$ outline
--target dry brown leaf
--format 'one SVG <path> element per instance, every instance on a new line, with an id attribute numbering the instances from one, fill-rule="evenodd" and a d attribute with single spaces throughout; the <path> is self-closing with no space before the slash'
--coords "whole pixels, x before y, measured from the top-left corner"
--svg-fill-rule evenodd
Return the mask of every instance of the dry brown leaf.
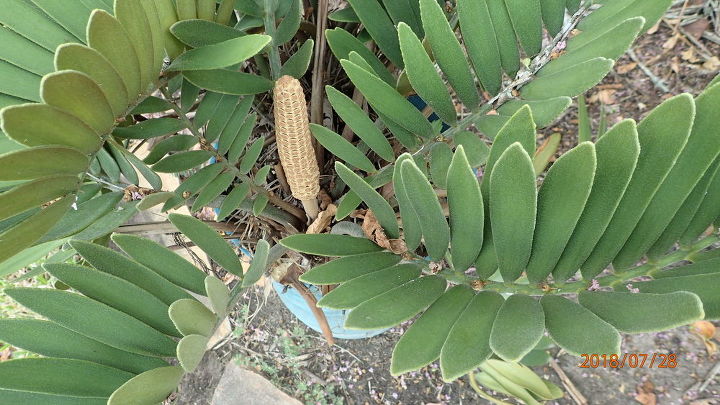
<path id="1" fill-rule="evenodd" d="M 328 204 L 326 209 L 318 214 L 318 216 L 308 228 L 306 232 L 308 234 L 317 234 L 321 233 L 328 227 L 336 213 L 337 207 L 333 204 Z"/>
<path id="2" fill-rule="evenodd" d="M 321 189 L 318 195 L 318 197 L 320 201 L 320 207 L 323 211 L 324 210 L 333 202 L 332 199 L 328 193 L 323 189 Z"/>
<path id="3" fill-rule="evenodd" d="M 668 50 L 672 50 L 676 45 L 679 39 L 679 35 L 676 34 L 666 40 L 662 45 L 663 49 Z"/>
<path id="4" fill-rule="evenodd" d="M 558 51 L 553 50 L 550 55 L 550 59 L 556 59 L 566 53 L 564 50 Z"/>
<path id="5" fill-rule="evenodd" d="M 701 59 L 696 55 L 695 50 L 694 48 L 688 48 L 687 50 L 681 53 L 681 55 L 682 59 L 687 61 L 691 63 L 697 63 L 701 61 Z"/>
<path id="6" fill-rule="evenodd" d="M 656 396 L 654 392 L 654 384 L 650 380 L 646 380 L 644 383 L 637 386 L 635 400 L 644 405 L 657 405 L 657 400 Z"/>
<path id="7" fill-rule="evenodd" d="M 703 343 L 705 344 L 706 350 L 709 356 L 711 356 L 718 352 L 718 347 L 716 343 L 710 340 L 705 340 Z"/>
<path id="8" fill-rule="evenodd" d="M 613 96 L 616 91 L 613 87 L 607 87 L 605 88 L 601 88 L 596 92 L 587 98 L 587 102 L 590 103 L 600 102 L 607 105 L 611 104 L 615 104 L 616 101 Z"/>
<path id="9" fill-rule="evenodd" d="M 690 327 L 690 332 L 695 335 L 701 338 L 704 344 L 709 355 L 713 355 L 718 351 L 718 347 L 716 343 L 711 340 L 715 336 L 716 332 L 716 327 L 711 323 L 707 321 L 698 321 L 693 323 Z"/>
<path id="10" fill-rule="evenodd" d="M 716 328 L 710 321 L 700 320 L 702 321 L 697 321 L 690 325 L 690 330 L 691 332 L 705 339 L 712 339 L 716 332 Z"/>
<path id="11" fill-rule="evenodd" d="M 710 22 L 707 18 L 701 18 L 683 27 L 683 29 L 687 34 L 691 35 L 696 39 L 700 39 L 702 35 L 709 26 Z"/>
<path id="12" fill-rule="evenodd" d="M 645 32 L 647 33 L 645 34 L 654 34 L 659 28 L 660 22 L 658 22 Z"/>
<path id="13" fill-rule="evenodd" d="M 717 71 L 720 67 L 720 60 L 717 56 L 713 56 L 705 62 L 702 66 L 705 69 L 709 71 Z"/>
<path id="14" fill-rule="evenodd" d="M 677 57 L 675 57 L 671 60 L 670 64 L 671 70 L 678 74 L 680 73 L 680 65 L 679 61 Z"/>
<path id="15" fill-rule="evenodd" d="M 381 196 L 384 198 L 389 200 L 393 195 L 394 197 L 394 187 L 392 182 L 390 182 L 381 187 L 380 192 Z"/>
<path id="16" fill-rule="evenodd" d="M 0 352 L 0 362 L 6 361 L 10 359 L 12 356 L 12 351 L 10 347 L 9 347 Z"/>
<path id="17" fill-rule="evenodd" d="M 368 209 L 365 214 L 362 226 L 362 229 L 365 235 L 379 246 L 389 250 L 396 254 L 402 254 L 408 251 L 405 242 L 401 239 L 389 239 L 383 229 L 380 225 L 372 211 Z"/>
<path id="18" fill-rule="evenodd" d="M 215 210 L 211 207 L 204 207 L 193 215 L 200 220 L 207 221 L 215 221 L 216 217 L 216 215 Z"/>
<path id="19" fill-rule="evenodd" d="M 631 63 L 624 64 L 617 67 L 616 70 L 618 74 L 625 74 L 631 71 L 637 66 L 637 62 L 629 62 Z"/>
<path id="20" fill-rule="evenodd" d="M 614 99 L 614 94 L 616 91 L 611 89 L 607 89 L 605 90 L 600 90 L 598 93 L 598 100 L 604 104 L 609 105 L 615 104 L 616 102 L 615 97 Z"/>

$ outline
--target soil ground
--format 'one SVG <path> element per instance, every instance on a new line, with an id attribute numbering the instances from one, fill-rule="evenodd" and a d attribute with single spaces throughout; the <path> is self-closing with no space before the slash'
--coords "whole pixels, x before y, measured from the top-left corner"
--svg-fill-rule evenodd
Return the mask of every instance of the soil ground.
<path id="1" fill-rule="evenodd" d="M 275 293 L 256 290 L 246 294 L 240 310 L 234 316 L 235 332 L 226 343 L 206 356 L 201 367 L 185 380 L 176 399 L 177 404 L 208 405 L 225 363 L 236 361 L 264 375 L 279 388 L 307 404 L 476 404 L 488 402 L 479 398 L 464 378 L 448 385 L 442 382 L 436 364 L 400 377 L 392 377 L 388 372 L 392 348 L 401 335 L 402 326 L 374 338 L 353 341 L 339 340 L 333 348 L 325 345 L 321 335 L 304 326 L 282 305 Z M 690 333 L 688 326 L 665 332 L 624 336 L 623 353 L 675 353 L 678 364 L 676 368 L 580 369 L 580 358 L 552 351 L 557 364 L 578 391 L 592 404 L 688 404 L 697 405 L 720 404 L 720 383 L 715 377 L 699 395 L 692 388 L 705 379 L 711 369 L 720 363 L 718 354 L 710 356 L 700 338 Z M 696 96 L 718 72 L 718 65 L 699 56 L 700 51 L 714 56 L 719 54 L 720 46 L 704 39 L 698 40 L 707 48 L 701 51 L 681 36 L 673 40 L 673 24 L 660 23 L 654 32 L 642 36 L 634 47 L 637 58 L 656 77 L 654 82 L 640 67 L 639 63 L 626 55 L 619 60 L 614 71 L 587 94 L 594 132 L 601 123 L 600 109 L 606 111 L 607 128 L 624 118 L 641 119 L 653 108 L 672 95 L 687 91 Z M 559 154 L 577 143 L 577 109 L 573 106 L 557 123 L 541 131 L 541 137 L 557 132 L 563 136 Z M 538 373 L 562 387 L 563 383 L 554 369 L 548 366 L 534 368 Z M 579 404 L 565 390 L 565 397 L 549 403 L 562 404 Z M 668 90 L 661 89 L 660 81 Z"/>

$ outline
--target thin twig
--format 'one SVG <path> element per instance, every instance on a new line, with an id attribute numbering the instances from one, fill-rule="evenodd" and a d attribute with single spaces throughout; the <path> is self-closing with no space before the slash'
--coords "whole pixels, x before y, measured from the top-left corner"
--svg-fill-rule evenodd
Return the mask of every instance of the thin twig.
<path id="1" fill-rule="evenodd" d="M 102 179 L 91 174 L 91 173 L 88 172 L 84 174 L 91 179 L 97 182 L 101 183 L 105 185 L 109 188 L 115 191 L 123 191 L 126 189 L 122 187 L 109 182 Z"/>
<path id="2" fill-rule="evenodd" d="M 699 55 L 706 61 L 712 58 L 712 52 L 708 50 L 706 46 L 703 43 L 696 39 L 693 35 L 688 33 L 683 27 L 679 27 L 679 32 L 683 35 L 682 39 L 690 45 L 694 45 L 695 49 L 697 50 Z"/>
<path id="3" fill-rule="evenodd" d="M 657 77 L 639 58 L 636 54 L 633 49 L 629 49 L 627 53 L 633 61 L 637 63 L 637 65 L 651 80 L 655 86 L 660 90 L 666 93 L 670 92 L 670 90 L 661 78 Z"/>
<path id="4" fill-rule="evenodd" d="M 560 379 L 563 385 L 575 403 L 579 405 L 587 405 L 588 401 L 567 376 L 562 369 L 558 364 L 555 359 L 551 358 L 549 361 L 549 363 Z"/>
<path id="5" fill-rule="evenodd" d="M 709 385 L 713 380 L 718 373 L 720 373 L 720 362 L 718 362 L 708 373 L 703 381 L 699 381 L 686 391 L 685 395 L 688 396 L 692 393 L 695 395 L 702 393 Z"/>
<path id="6" fill-rule="evenodd" d="M 281 284 L 285 285 L 289 285 L 296 289 L 298 292 L 306 302 L 316 319 L 329 346 L 333 346 L 335 342 L 332 332 L 324 312 L 323 310 L 317 307 L 317 300 L 313 294 L 309 290 L 298 278 L 298 265 L 292 264 L 288 269 L 288 271 L 280 281 Z"/>

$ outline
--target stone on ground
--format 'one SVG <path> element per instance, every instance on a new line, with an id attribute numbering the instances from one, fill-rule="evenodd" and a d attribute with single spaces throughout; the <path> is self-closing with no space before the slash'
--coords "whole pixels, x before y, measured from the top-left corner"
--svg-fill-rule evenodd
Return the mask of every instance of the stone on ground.
<path id="1" fill-rule="evenodd" d="M 265 378 L 251 371 L 244 369 L 231 361 L 226 366 L 222 377 L 214 393 L 211 404 L 216 405 L 301 405 L 301 402 L 289 396 L 277 388 Z"/>

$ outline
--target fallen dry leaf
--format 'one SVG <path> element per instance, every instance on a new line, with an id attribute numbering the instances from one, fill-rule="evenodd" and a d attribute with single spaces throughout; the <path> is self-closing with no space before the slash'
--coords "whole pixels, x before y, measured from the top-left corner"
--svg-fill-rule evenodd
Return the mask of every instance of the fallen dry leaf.
<path id="1" fill-rule="evenodd" d="M 701 338 L 704 344 L 705 344 L 706 350 L 711 357 L 714 354 L 718 351 L 718 347 L 716 343 L 711 340 L 715 336 L 716 332 L 716 327 L 711 323 L 707 321 L 698 321 L 693 323 L 690 327 L 690 332 L 695 335 Z"/>
<path id="2" fill-rule="evenodd" d="M 306 232 L 308 234 L 317 234 L 322 233 L 325 228 L 328 227 L 336 213 L 337 207 L 333 204 L 328 204 L 326 209 L 318 214 L 318 216 L 308 228 Z"/>
<path id="3" fill-rule="evenodd" d="M 332 199 L 327 192 L 323 189 L 321 189 L 318 195 L 318 197 L 320 200 L 320 207 L 323 211 L 324 210 L 333 202 Z"/>
<path id="4" fill-rule="evenodd" d="M 616 69 L 617 73 L 620 74 L 625 74 L 631 71 L 637 67 L 637 63 L 635 62 L 631 62 L 618 66 Z"/>
<path id="5" fill-rule="evenodd" d="M 688 48 L 687 50 L 681 53 L 681 55 L 682 59 L 687 61 L 690 63 L 697 63 L 701 61 L 701 59 L 696 55 L 695 50 L 694 48 Z"/>
<path id="6" fill-rule="evenodd" d="M 602 90 L 598 92 L 598 100 L 604 104 L 609 105 L 617 103 L 614 97 L 615 90 L 607 89 L 606 90 Z"/>
<path id="7" fill-rule="evenodd" d="M 644 405 L 656 405 L 657 401 L 656 396 L 654 392 L 654 384 L 650 380 L 646 380 L 644 383 L 637 386 L 635 400 Z"/>
<path id="8" fill-rule="evenodd" d="M 659 28 L 660 22 L 658 22 L 645 32 L 647 33 L 645 34 L 654 34 Z"/>
<path id="9" fill-rule="evenodd" d="M 662 46 L 664 50 L 669 50 L 673 49 L 676 45 L 679 39 L 679 35 L 676 34 L 669 38 L 664 42 Z"/>
<path id="10" fill-rule="evenodd" d="M 389 250 L 396 254 L 402 254 L 408 251 L 405 242 L 401 239 L 389 239 L 380 225 L 372 211 L 368 209 L 365 214 L 362 226 L 362 230 L 367 237 L 375 242 L 379 246 Z"/>
<path id="11" fill-rule="evenodd" d="M 599 90 L 586 99 L 588 103 L 592 103 L 599 102 L 606 105 L 615 104 L 616 101 L 613 96 L 616 90 L 612 88 L 604 88 Z"/>
<path id="12" fill-rule="evenodd" d="M 702 66 L 705 69 L 709 71 L 717 71 L 720 67 L 720 60 L 717 56 L 713 56 L 705 62 Z"/>
<path id="13" fill-rule="evenodd" d="M 697 321 L 690 325 L 690 330 L 691 332 L 705 339 L 712 339 L 716 332 L 716 328 L 710 321 L 700 320 L 702 321 Z"/>
<path id="14" fill-rule="evenodd" d="M 200 220 L 207 221 L 214 221 L 216 218 L 216 214 L 213 208 L 211 207 L 204 207 L 193 215 Z"/>
<path id="15" fill-rule="evenodd" d="M 710 22 L 707 18 L 701 18 L 683 27 L 683 30 L 688 34 L 692 35 L 694 38 L 699 40 L 704 32 L 709 26 Z"/>
<path id="16" fill-rule="evenodd" d="M 678 74 L 680 73 L 680 65 L 679 61 L 677 57 L 675 57 L 671 60 L 670 64 L 671 70 Z"/>

